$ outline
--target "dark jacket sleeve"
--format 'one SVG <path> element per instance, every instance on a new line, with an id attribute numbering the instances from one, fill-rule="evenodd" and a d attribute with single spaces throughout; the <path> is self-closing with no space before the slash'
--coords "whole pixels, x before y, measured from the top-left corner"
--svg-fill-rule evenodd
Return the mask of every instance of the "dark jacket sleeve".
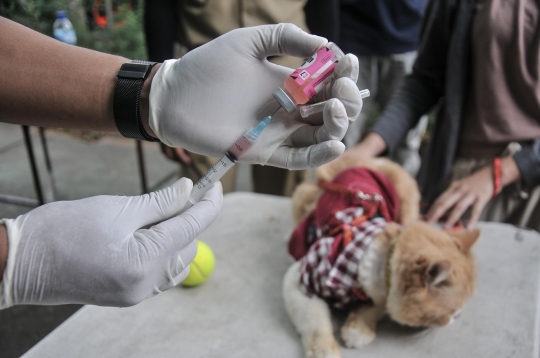
<path id="1" fill-rule="evenodd" d="M 339 44 L 339 0 L 309 0 L 304 8 L 306 19 L 306 23 L 311 33 L 320 36 L 327 38 L 328 40 Z"/>
<path id="2" fill-rule="evenodd" d="M 145 0 L 144 17 L 144 31 L 146 39 L 148 58 L 151 61 L 162 62 L 168 59 L 172 59 L 174 55 L 173 51 L 178 19 L 178 14 L 176 10 L 176 0 Z"/>
<path id="3" fill-rule="evenodd" d="M 410 129 L 416 125 L 421 116 L 427 113 L 443 96 L 444 90 L 447 56 L 450 39 L 449 29 L 452 19 L 450 18 L 451 10 L 455 5 L 453 1 L 432 0 L 428 3 L 422 27 L 418 52 L 418 56 L 413 67 L 413 72 L 406 77 L 384 110 L 379 121 L 375 125 L 371 131 L 382 136 L 386 143 L 389 153 L 393 151 L 402 140 Z"/>
<path id="4" fill-rule="evenodd" d="M 524 183 L 530 188 L 540 185 L 540 139 L 536 139 L 532 145 L 524 148 L 524 149 L 514 155 L 514 158 L 519 169 L 521 173 Z"/>

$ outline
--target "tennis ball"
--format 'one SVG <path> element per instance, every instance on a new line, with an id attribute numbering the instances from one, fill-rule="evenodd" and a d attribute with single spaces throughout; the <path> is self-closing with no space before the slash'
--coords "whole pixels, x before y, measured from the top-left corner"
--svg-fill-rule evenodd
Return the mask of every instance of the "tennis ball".
<path id="1" fill-rule="evenodd" d="M 190 272 L 186 279 L 182 283 L 182 285 L 190 287 L 199 285 L 205 282 L 213 272 L 215 264 L 215 257 L 213 252 L 209 246 L 202 241 L 198 241 L 198 250 L 196 256 L 190 265 Z"/>

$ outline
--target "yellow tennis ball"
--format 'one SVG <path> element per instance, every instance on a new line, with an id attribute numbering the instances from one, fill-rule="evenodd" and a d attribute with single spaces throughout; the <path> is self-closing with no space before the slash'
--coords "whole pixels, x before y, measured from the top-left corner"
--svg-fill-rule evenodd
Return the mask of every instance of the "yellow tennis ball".
<path id="1" fill-rule="evenodd" d="M 198 241 L 198 250 L 196 256 L 190 265 L 190 272 L 186 279 L 182 283 L 182 285 L 190 287 L 199 285 L 205 282 L 213 272 L 215 264 L 215 257 L 213 252 L 209 246 L 202 241 Z"/>

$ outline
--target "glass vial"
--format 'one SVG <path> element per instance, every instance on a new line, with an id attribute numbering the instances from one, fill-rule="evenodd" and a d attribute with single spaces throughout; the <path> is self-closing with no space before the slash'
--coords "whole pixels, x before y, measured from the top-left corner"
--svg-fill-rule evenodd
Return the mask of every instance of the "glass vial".
<path id="1" fill-rule="evenodd" d="M 293 113 L 296 109 L 297 105 L 306 103 L 328 83 L 332 80 L 335 67 L 344 54 L 338 46 L 330 41 L 326 46 L 320 49 L 299 68 L 294 71 L 285 81 L 283 87 L 277 89 L 273 94 L 278 103 L 289 113 Z"/>

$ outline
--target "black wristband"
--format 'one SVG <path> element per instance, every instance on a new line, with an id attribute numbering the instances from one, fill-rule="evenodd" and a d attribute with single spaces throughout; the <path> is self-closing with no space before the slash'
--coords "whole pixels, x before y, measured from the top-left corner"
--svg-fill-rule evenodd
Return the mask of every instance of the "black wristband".
<path id="1" fill-rule="evenodd" d="M 140 96 L 143 85 L 155 62 L 139 61 L 135 60 L 130 63 L 123 64 L 117 75 L 118 79 L 115 87 L 113 103 L 113 109 L 115 122 L 119 132 L 125 137 L 141 140 L 156 142 L 160 140 L 149 135 L 144 128 L 141 118 L 140 111 Z"/>

